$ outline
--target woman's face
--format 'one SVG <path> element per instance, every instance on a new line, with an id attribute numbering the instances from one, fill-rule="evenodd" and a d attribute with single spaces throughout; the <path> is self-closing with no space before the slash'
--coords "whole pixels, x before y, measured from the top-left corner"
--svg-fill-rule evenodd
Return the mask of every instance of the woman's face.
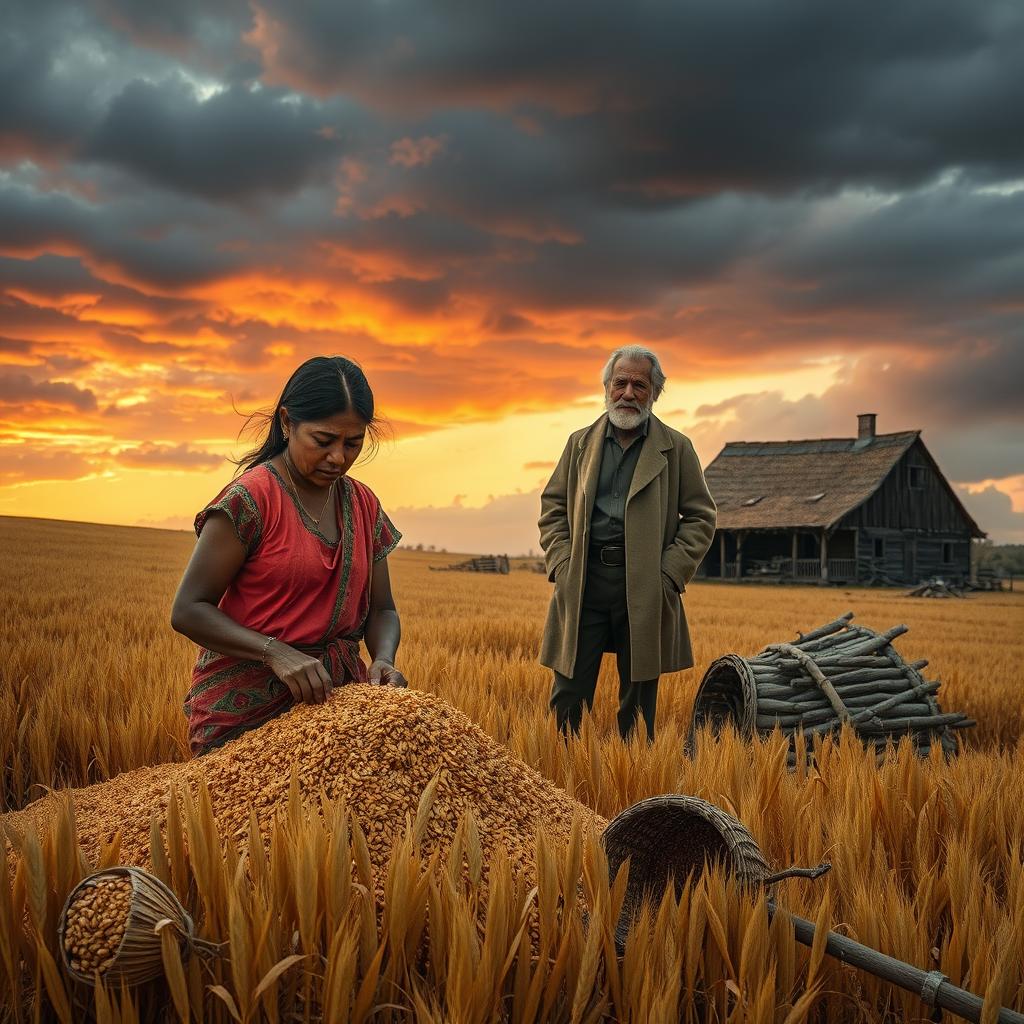
<path id="1" fill-rule="evenodd" d="M 295 423 L 288 417 L 286 408 L 281 407 L 280 416 L 283 429 L 288 438 L 287 453 L 294 471 L 298 472 L 308 486 L 320 488 L 326 487 L 347 473 L 359 455 L 364 445 L 367 427 L 366 421 L 353 411 L 342 412 L 321 420 Z"/>

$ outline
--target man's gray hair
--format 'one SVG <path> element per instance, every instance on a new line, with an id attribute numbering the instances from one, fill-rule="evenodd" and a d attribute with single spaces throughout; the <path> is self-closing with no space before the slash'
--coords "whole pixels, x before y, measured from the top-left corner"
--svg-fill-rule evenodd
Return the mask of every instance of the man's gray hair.
<path id="1" fill-rule="evenodd" d="M 606 391 L 609 382 L 614 372 L 615 365 L 619 359 L 648 359 L 651 365 L 651 380 L 653 391 L 653 396 L 652 400 L 656 400 L 661 394 L 667 379 L 663 371 L 659 360 L 655 353 L 649 349 L 639 345 L 634 344 L 621 347 L 613 352 L 604 367 L 602 375 L 602 383 Z"/>

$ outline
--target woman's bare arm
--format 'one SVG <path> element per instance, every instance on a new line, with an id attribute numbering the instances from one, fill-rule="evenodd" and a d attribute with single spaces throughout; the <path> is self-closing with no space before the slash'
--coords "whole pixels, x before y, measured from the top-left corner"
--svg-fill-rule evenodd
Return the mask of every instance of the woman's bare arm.
<path id="1" fill-rule="evenodd" d="M 365 634 L 365 642 L 372 661 L 369 671 L 369 683 L 377 685 L 389 685 L 403 687 L 408 685 L 404 675 L 393 665 L 401 637 L 401 624 L 392 594 L 387 559 L 383 558 L 374 564 L 371 582 L 370 601 Z"/>
<path id="2" fill-rule="evenodd" d="M 245 562 L 246 552 L 226 515 L 215 511 L 207 518 L 175 596 L 171 614 L 172 627 L 199 645 L 215 652 L 243 660 L 262 661 L 288 687 L 296 701 L 318 703 L 328 699 L 332 689 L 330 675 L 320 661 L 279 641 L 267 643 L 267 636 L 239 624 L 218 607 L 220 599 Z"/>

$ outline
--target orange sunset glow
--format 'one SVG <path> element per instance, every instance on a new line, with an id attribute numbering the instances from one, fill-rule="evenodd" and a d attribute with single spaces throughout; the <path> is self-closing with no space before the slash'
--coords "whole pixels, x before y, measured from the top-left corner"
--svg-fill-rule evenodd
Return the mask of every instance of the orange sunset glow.
<path id="1" fill-rule="evenodd" d="M 345 354 L 363 365 L 392 436 L 354 475 L 372 485 L 409 544 L 517 554 L 535 548 L 539 492 L 570 433 L 602 412 L 601 367 L 614 347 L 639 342 L 659 353 L 669 381 L 654 413 L 691 437 L 705 466 L 727 441 L 854 436 L 857 412 L 877 412 L 880 433 L 917 429 L 978 524 L 997 542 L 1024 542 L 1024 160 L 1019 108 L 1021 74 L 985 5 L 959 5 L 905 33 L 897 10 L 883 4 L 826 12 L 811 4 L 780 4 L 774 24 L 689 5 L 579 10 L 535 5 L 443 18 L 425 4 L 286 5 L 279 0 L 161 8 L 114 0 L 100 4 L 17 5 L 9 20 L 0 115 L 0 514 L 190 529 L 194 514 L 230 479 L 245 415 L 272 406 L 291 370 L 311 354 Z M 810 36 L 828 51 L 826 65 L 798 47 Z M 984 50 L 987 73 L 956 75 Z"/>

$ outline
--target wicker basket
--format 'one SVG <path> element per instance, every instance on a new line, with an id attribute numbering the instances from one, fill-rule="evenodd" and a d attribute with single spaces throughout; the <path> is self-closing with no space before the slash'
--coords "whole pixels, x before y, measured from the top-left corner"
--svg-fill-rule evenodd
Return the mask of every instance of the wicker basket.
<path id="1" fill-rule="evenodd" d="M 177 933 L 182 960 L 194 951 L 206 956 L 216 956 L 223 947 L 196 937 L 194 922 L 171 889 L 157 878 L 139 868 L 116 866 L 93 873 L 80 881 L 69 894 L 61 913 L 58 926 L 59 945 L 64 966 L 69 976 L 79 981 L 94 985 L 98 975 L 103 981 L 136 985 L 152 980 L 162 975 L 163 967 L 160 932 L 157 927 L 163 921 Z M 64 947 L 64 936 L 69 908 L 81 891 L 103 880 L 126 876 L 131 880 L 132 898 L 124 935 L 109 967 L 99 975 L 86 973 L 72 967 L 70 955 Z"/>
<path id="2" fill-rule="evenodd" d="M 616 930 L 616 941 L 621 946 L 631 923 L 645 900 L 658 900 L 671 882 L 678 894 L 690 876 L 698 874 L 709 864 L 723 863 L 729 873 L 742 883 L 753 886 L 768 886 L 785 877 L 817 878 L 831 867 L 825 863 L 813 869 L 793 868 L 773 873 L 752 835 L 742 823 L 718 807 L 699 798 L 677 794 L 667 794 L 646 799 L 624 810 L 609 823 L 601 838 L 608 858 L 610 874 L 613 878 L 625 860 L 629 859 L 629 877 L 621 915 Z"/>

